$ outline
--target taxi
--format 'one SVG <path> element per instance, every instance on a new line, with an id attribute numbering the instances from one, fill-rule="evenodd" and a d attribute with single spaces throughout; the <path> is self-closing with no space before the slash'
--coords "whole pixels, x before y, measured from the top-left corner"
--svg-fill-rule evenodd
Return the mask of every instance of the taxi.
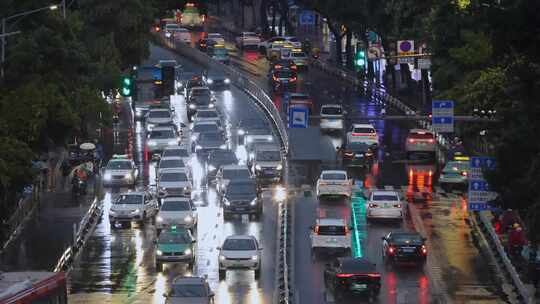
<path id="1" fill-rule="evenodd" d="M 470 168 L 469 157 L 460 155 L 454 157 L 454 160 L 447 162 L 442 171 L 439 178 L 439 184 L 444 191 L 450 191 L 454 188 L 464 190 L 468 185 L 468 179 Z"/>
<path id="2" fill-rule="evenodd" d="M 163 263 L 180 263 L 187 264 L 189 269 L 192 270 L 194 266 L 196 257 L 195 246 L 196 240 L 189 230 L 190 229 L 173 226 L 171 228 L 161 233 L 155 242 L 156 256 L 155 254 L 156 271 L 163 271 Z"/>
<path id="3" fill-rule="evenodd" d="M 307 54 L 300 49 L 292 49 L 292 51 L 288 53 L 282 53 L 282 55 L 281 59 L 284 60 L 289 60 L 293 61 L 296 66 L 300 69 L 307 70 L 309 62 Z"/>

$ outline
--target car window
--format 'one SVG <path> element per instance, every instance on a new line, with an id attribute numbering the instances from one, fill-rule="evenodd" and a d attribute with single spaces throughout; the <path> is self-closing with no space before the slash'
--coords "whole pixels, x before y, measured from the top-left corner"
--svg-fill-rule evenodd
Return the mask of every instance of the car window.
<path id="1" fill-rule="evenodd" d="M 294 76 L 293 73 L 294 72 L 283 70 L 278 70 L 280 71 L 276 71 L 275 74 L 277 78 L 290 78 Z"/>
<path id="2" fill-rule="evenodd" d="M 347 145 L 347 149 L 349 149 L 356 152 L 366 152 L 368 149 L 369 151 L 369 145 L 359 142 L 352 142 Z"/>
<path id="3" fill-rule="evenodd" d="M 410 138 L 419 139 L 432 139 L 434 138 L 433 134 L 429 133 L 410 133 L 409 136 Z"/>
<path id="4" fill-rule="evenodd" d="M 170 118 L 171 116 L 169 112 L 170 111 L 150 111 L 149 114 L 149 118 Z"/>
<path id="5" fill-rule="evenodd" d="M 292 57 L 307 57 L 305 53 L 301 52 L 293 52 L 292 55 Z"/>
<path id="6" fill-rule="evenodd" d="M 354 128 L 353 131 L 353 133 L 376 133 L 376 131 L 374 129 L 370 128 Z"/>
<path id="7" fill-rule="evenodd" d="M 161 211 L 190 211 L 191 209 L 190 203 L 187 201 L 165 201 L 161 207 Z"/>
<path id="8" fill-rule="evenodd" d="M 188 181 L 187 175 L 185 173 L 179 172 L 167 172 L 162 174 L 161 173 L 160 181 L 165 182 L 176 182 L 178 181 L 183 182 Z"/>
<path id="9" fill-rule="evenodd" d="M 180 159 L 170 159 L 168 160 L 163 160 L 159 162 L 159 168 L 181 168 L 185 167 L 185 166 L 184 162 Z"/>
<path id="10" fill-rule="evenodd" d="M 347 179 L 346 174 L 340 173 L 326 173 L 322 174 L 322 179 L 325 180 L 345 180 Z"/>
<path id="11" fill-rule="evenodd" d="M 258 37 L 255 33 L 251 32 L 244 32 L 244 37 L 249 38 L 256 38 Z"/>
<path id="12" fill-rule="evenodd" d="M 231 169 L 229 170 L 224 170 L 223 173 L 223 178 L 226 179 L 239 179 L 237 180 L 244 179 L 249 179 L 250 177 L 250 175 L 249 170 L 245 169 Z"/>
<path id="13" fill-rule="evenodd" d="M 220 134 L 216 133 L 202 133 L 200 136 L 201 141 L 217 141 L 222 140 L 222 138 Z"/>
<path id="14" fill-rule="evenodd" d="M 209 160 L 212 163 L 220 162 L 223 163 L 235 163 L 237 162 L 237 158 L 234 152 L 222 152 L 220 151 L 216 153 L 212 153 Z"/>
<path id="15" fill-rule="evenodd" d="M 256 250 L 256 245 L 254 240 L 250 239 L 227 239 L 224 244 L 222 250 L 233 251 L 252 250 Z"/>
<path id="16" fill-rule="evenodd" d="M 418 235 L 391 235 L 390 240 L 391 242 L 400 243 L 405 243 L 413 245 L 421 245 L 423 242 L 422 237 Z"/>
<path id="17" fill-rule="evenodd" d="M 228 188 L 227 187 L 227 192 L 230 194 L 244 194 L 248 195 L 257 193 L 256 192 L 256 185 L 253 183 L 246 183 L 238 184 L 234 183 L 236 184 L 230 184 Z"/>
<path id="18" fill-rule="evenodd" d="M 323 113 L 321 114 L 332 115 L 341 115 L 342 113 L 342 109 L 339 107 L 323 107 L 321 111 Z"/>
<path id="19" fill-rule="evenodd" d="M 202 284 L 173 284 L 170 296 L 173 297 L 207 297 L 208 295 L 206 286 Z"/>
<path id="20" fill-rule="evenodd" d="M 279 161 L 281 160 L 281 156 L 279 151 L 258 151 L 256 157 L 258 161 Z"/>
<path id="21" fill-rule="evenodd" d="M 165 151 L 164 149 L 163 155 L 164 159 L 166 157 L 176 156 L 183 157 L 189 157 L 187 150 L 183 149 L 166 149 Z"/>
<path id="22" fill-rule="evenodd" d="M 196 117 L 207 118 L 217 118 L 218 116 L 216 112 L 214 111 L 198 111 L 196 115 L 198 116 Z"/>
<path id="23" fill-rule="evenodd" d="M 199 133 L 208 132 L 216 132 L 220 130 L 216 124 L 195 124 L 195 125 L 193 128 L 193 132 Z"/>
<path id="24" fill-rule="evenodd" d="M 199 88 L 201 89 L 192 89 L 192 90 L 191 94 L 196 96 L 203 95 L 209 95 L 211 94 L 209 89 L 203 88 Z"/>
<path id="25" fill-rule="evenodd" d="M 120 195 L 118 199 L 115 202 L 115 204 L 142 204 L 143 202 L 143 196 L 141 195 Z"/>
<path id="26" fill-rule="evenodd" d="M 160 235 L 158 241 L 160 243 L 186 243 L 191 242 L 191 239 L 187 233 L 177 232 L 166 232 L 161 234 Z"/>
<path id="27" fill-rule="evenodd" d="M 130 161 L 109 161 L 108 166 L 107 164 L 107 169 L 116 170 L 123 170 L 132 169 L 132 165 Z"/>
<path id="28" fill-rule="evenodd" d="M 325 225 L 323 226 L 318 226 L 318 234 L 321 235 L 345 235 L 348 233 L 347 232 L 344 226 L 341 226 Z"/>
<path id="29" fill-rule="evenodd" d="M 173 130 L 151 130 L 149 138 L 152 139 L 164 139 L 175 138 L 176 136 Z"/>
<path id="30" fill-rule="evenodd" d="M 372 199 L 374 201 L 397 201 L 399 200 L 398 196 L 397 196 L 393 194 L 373 194 Z"/>

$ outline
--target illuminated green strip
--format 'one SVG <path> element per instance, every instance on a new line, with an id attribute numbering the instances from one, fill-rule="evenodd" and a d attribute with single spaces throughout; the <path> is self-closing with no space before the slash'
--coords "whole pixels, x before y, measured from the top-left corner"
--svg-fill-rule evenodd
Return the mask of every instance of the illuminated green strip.
<path id="1" fill-rule="evenodd" d="M 362 244 L 364 241 L 366 236 L 366 232 L 365 228 L 366 224 L 366 217 L 365 200 L 362 194 L 362 188 L 357 188 L 353 194 L 351 201 L 351 213 L 353 230 L 352 233 L 352 251 L 353 257 L 363 257 L 363 251 Z"/>

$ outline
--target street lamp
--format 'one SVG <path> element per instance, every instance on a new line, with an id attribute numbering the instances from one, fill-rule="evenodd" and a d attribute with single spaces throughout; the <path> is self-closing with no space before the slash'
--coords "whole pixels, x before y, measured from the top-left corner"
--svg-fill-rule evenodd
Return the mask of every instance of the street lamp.
<path id="1" fill-rule="evenodd" d="M 22 17 L 39 12 L 47 10 L 53 11 L 58 9 L 59 5 L 55 4 L 36 9 L 23 12 L 15 14 L 14 15 L 2 18 L 2 32 L 0 36 L 1 38 L 1 52 L 0 71 L 0 75 L 3 79 L 4 75 L 5 53 L 6 36 L 8 36 L 6 33 L 7 30 L 6 25 L 7 21 L 17 18 Z M 63 13 L 65 19 L 65 0 L 62 1 Z"/>

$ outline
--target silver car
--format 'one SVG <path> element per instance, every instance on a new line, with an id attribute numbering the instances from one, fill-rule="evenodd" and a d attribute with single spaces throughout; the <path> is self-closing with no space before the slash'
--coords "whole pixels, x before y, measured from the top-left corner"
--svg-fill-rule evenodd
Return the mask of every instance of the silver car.
<path id="1" fill-rule="evenodd" d="M 161 198 L 168 196 L 180 196 L 191 197 L 192 187 L 192 182 L 186 169 L 168 169 L 162 171 L 160 175 L 158 176 L 157 181 L 158 196 Z"/>
<path id="2" fill-rule="evenodd" d="M 191 158 L 191 157 L 190 153 L 186 147 L 178 146 L 169 146 L 164 149 L 160 158 L 172 157 L 177 156 L 177 157 L 181 157 L 184 162 L 184 164 L 189 165 Z"/>
<path id="3" fill-rule="evenodd" d="M 147 142 L 148 150 L 154 157 L 154 154 L 159 155 L 161 151 L 168 147 L 174 146 L 178 146 L 180 141 L 179 137 L 175 131 L 172 127 L 156 127 L 149 132 L 147 136 Z"/>
<path id="4" fill-rule="evenodd" d="M 166 304 L 207 304 L 214 303 L 214 292 L 211 290 L 206 278 L 196 277 L 179 277 L 173 280 L 170 291 L 166 296 Z"/>
<path id="5" fill-rule="evenodd" d="M 172 156 L 168 157 L 162 157 L 160 160 L 158 165 L 156 169 L 157 171 L 155 176 L 159 176 L 163 171 L 173 169 L 179 169 L 186 170 L 186 166 L 182 158 L 177 156 Z"/>
<path id="6" fill-rule="evenodd" d="M 336 131 L 343 131 L 344 129 L 346 112 L 341 105 L 337 104 L 327 104 L 321 106 L 320 115 L 320 130 L 329 132 Z"/>
<path id="7" fill-rule="evenodd" d="M 150 109 L 146 117 L 146 127 L 147 131 L 149 131 L 154 127 L 160 124 L 174 123 L 173 122 L 173 117 L 172 113 L 169 109 L 161 108 L 157 108 L 153 109 Z"/>
<path id="8" fill-rule="evenodd" d="M 158 204 L 156 199 L 150 192 L 128 192 L 120 194 L 116 200 L 114 200 L 109 210 L 109 221 L 112 228 L 115 228 L 115 223 L 132 222 L 137 222 L 142 226 L 146 220 L 154 218 L 158 211 Z"/>
<path id="9" fill-rule="evenodd" d="M 283 169 L 283 163 L 279 146 L 270 144 L 264 145 L 260 145 L 256 146 L 252 161 L 252 172 L 254 172 L 257 179 L 260 180 L 265 180 L 273 182 L 277 182 L 281 180 Z"/>
<path id="10" fill-rule="evenodd" d="M 112 159 L 108 163 L 104 170 L 103 175 L 103 182 L 104 186 L 134 186 L 139 174 L 138 169 L 133 160 L 128 158 L 126 155 L 114 155 Z"/>

